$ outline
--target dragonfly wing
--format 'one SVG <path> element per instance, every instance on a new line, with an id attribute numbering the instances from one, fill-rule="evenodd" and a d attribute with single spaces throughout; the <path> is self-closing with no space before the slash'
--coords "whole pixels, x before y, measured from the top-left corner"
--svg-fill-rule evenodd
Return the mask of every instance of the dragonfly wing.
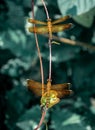
<path id="1" fill-rule="evenodd" d="M 52 24 L 57 24 L 65 21 L 71 17 L 69 16 L 64 16 L 66 17 L 59 18 L 59 19 L 52 22 Z"/>
<path id="2" fill-rule="evenodd" d="M 60 84 L 52 85 L 51 89 L 57 91 L 58 95 L 58 98 L 62 98 L 66 96 L 68 96 L 72 94 L 72 90 L 70 90 L 70 88 L 71 84 L 69 83 L 63 83 L 65 84 Z"/>
<path id="3" fill-rule="evenodd" d="M 57 25 L 52 26 L 52 32 L 58 32 L 63 31 L 70 28 L 72 25 L 70 22 L 69 24 Z"/>
<path id="4" fill-rule="evenodd" d="M 29 32 L 41 34 L 45 34 L 48 33 L 48 27 L 47 26 L 43 26 L 41 27 L 30 27 L 28 28 Z"/>
<path id="5" fill-rule="evenodd" d="M 52 85 L 52 89 L 58 91 L 62 91 L 68 89 L 70 89 L 71 85 L 70 83 L 63 83 L 65 84 L 60 84 Z"/>
<path id="6" fill-rule="evenodd" d="M 60 91 L 56 92 L 58 93 L 58 98 L 63 98 L 67 96 L 69 96 L 73 94 L 73 91 L 71 90 L 63 90 L 65 91 Z"/>
<path id="7" fill-rule="evenodd" d="M 45 22 L 33 19 L 29 18 L 28 21 L 30 23 L 36 24 L 47 25 L 47 22 Z"/>
<path id="8" fill-rule="evenodd" d="M 41 96 L 42 94 L 42 84 L 39 82 L 37 82 L 33 80 L 28 79 L 27 82 L 28 89 L 32 91 L 32 92 L 38 96 Z M 46 88 L 46 85 L 45 86 Z"/>

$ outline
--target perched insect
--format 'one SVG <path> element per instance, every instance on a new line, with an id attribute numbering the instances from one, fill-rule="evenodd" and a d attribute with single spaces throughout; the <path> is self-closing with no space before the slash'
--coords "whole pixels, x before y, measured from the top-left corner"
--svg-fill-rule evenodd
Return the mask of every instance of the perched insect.
<path id="1" fill-rule="evenodd" d="M 49 38 L 52 39 L 52 33 L 54 32 L 58 32 L 63 31 L 70 28 L 72 25 L 71 23 L 65 24 L 58 24 L 65 21 L 70 18 L 69 16 L 65 16 L 65 17 L 59 19 L 52 22 L 51 19 L 47 19 L 47 22 L 40 21 L 33 19 L 29 18 L 28 21 L 30 23 L 41 25 L 45 25 L 44 26 L 34 27 L 29 27 L 29 32 L 41 34 L 44 34 L 49 33 Z"/>
<path id="2" fill-rule="evenodd" d="M 47 85 L 45 83 L 44 88 L 44 92 L 43 96 L 42 95 L 42 84 L 33 80 L 27 80 L 27 84 L 28 88 L 34 92 L 37 96 L 41 96 L 42 96 L 42 97 L 41 98 L 41 106 L 43 109 L 46 108 L 50 108 L 56 104 L 60 101 L 60 98 L 62 98 L 68 95 L 72 94 L 72 90 L 70 90 L 70 85 L 71 85 L 70 83 L 66 83 L 62 84 L 51 85 L 51 81 L 48 80 Z"/>

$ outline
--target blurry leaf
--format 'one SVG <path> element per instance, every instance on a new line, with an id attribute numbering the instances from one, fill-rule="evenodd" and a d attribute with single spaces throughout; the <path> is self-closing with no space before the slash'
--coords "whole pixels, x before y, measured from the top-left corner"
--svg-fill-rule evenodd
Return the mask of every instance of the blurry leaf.
<path id="1" fill-rule="evenodd" d="M 41 115 L 40 111 L 41 113 L 40 106 L 36 105 L 38 106 L 35 106 L 25 112 L 18 120 L 20 123 L 22 121 L 35 120 L 39 122 L 39 120 Z"/>
<path id="2" fill-rule="evenodd" d="M 1 67 L 2 66 L 7 63 L 8 60 L 10 59 L 14 59 L 15 58 L 15 54 L 14 56 L 13 54 L 10 50 L 6 49 L 0 49 L 0 69 Z"/>
<path id="3" fill-rule="evenodd" d="M 53 1 L 54 0 L 47 0 L 49 1 L 45 0 L 48 2 L 49 6 L 52 5 L 56 7 L 57 5 L 57 0 Z"/>
<path id="4" fill-rule="evenodd" d="M 26 59 L 30 60 L 32 57 L 32 61 L 35 57 L 37 57 L 36 53 L 38 53 L 34 50 L 36 49 L 35 40 L 31 34 L 32 37 L 27 36 L 26 38 L 25 33 L 24 35 L 23 31 L 19 30 L 15 30 L 15 31 L 10 29 L 9 30 L 3 33 L 2 36 L 2 40 L 4 43 L 3 47 L 1 48 L 7 48 L 13 52 L 13 54 L 14 54 L 19 57 L 22 57 L 23 60 L 28 60 Z"/>
<path id="5" fill-rule="evenodd" d="M 31 8 L 32 4 L 31 0 L 23 0 L 23 6 L 29 8 Z"/>
<path id="6" fill-rule="evenodd" d="M 24 121 L 21 122 L 17 123 L 16 122 L 16 126 L 22 130 L 34 130 L 35 127 L 36 129 L 37 123 L 34 123 L 36 122 L 32 120 L 28 121 L 30 120 L 26 121 L 28 120 Z"/>
<path id="7" fill-rule="evenodd" d="M 74 130 L 78 129 L 79 130 L 86 130 L 83 125 L 84 124 L 80 124 L 82 123 L 81 120 L 80 116 L 70 112 L 70 111 L 65 109 L 61 110 L 57 109 L 53 111 L 52 114 L 52 123 L 51 128 L 54 128 L 56 130 L 63 130 L 61 129 L 72 130 L 70 129 Z"/>
<path id="8" fill-rule="evenodd" d="M 78 16 L 74 16 L 73 18 L 75 21 L 83 26 L 87 27 L 91 27 L 91 26 L 93 23 L 94 18 L 95 14 L 95 7 L 89 11 Z"/>
<path id="9" fill-rule="evenodd" d="M 79 49 L 81 48 L 67 45 L 64 45 L 60 44 L 60 46 L 56 45 L 53 45 L 52 48 L 52 61 L 55 62 L 60 62 L 64 61 L 64 62 L 69 60 L 75 58 L 76 54 L 81 50 Z M 43 57 L 49 59 L 49 55 L 47 51 L 49 50 L 46 50 L 48 49 L 44 50 L 44 53 L 42 52 Z"/>
<path id="10" fill-rule="evenodd" d="M 95 115 L 95 106 L 91 106 L 90 108 L 91 112 Z"/>
<path id="11" fill-rule="evenodd" d="M 73 114 L 70 118 L 64 121 L 63 125 L 73 124 L 77 123 L 81 123 L 81 120 L 79 115 Z"/>
<path id="12" fill-rule="evenodd" d="M 22 115 L 16 124 L 16 126 L 17 126 L 23 130 L 29 130 L 34 129 L 37 125 L 38 121 L 39 123 L 40 117 L 41 115 L 39 106 L 35 106 L 37 107 L 33 107 L 32 109 L 26 111 L 24 115 Z"/>
<path id="13" fill-rule="evenodd" d="M 30 100 L 30 96 L 26 88 L 23 86 L 22 85 L 20 82 L 17 82 L 15 86 L 12 90 L 7 92 L 6 95 L 7 104 L 6 105 L 6 119 L 7 119 L 6 123 L 9 127 L 13 127 L 15 124 L 15 123 L 20 115 L 25 111 L 28 104 Z"/>
<path id="14" fill-rule="evenodd" d="M 18 28 L 23 29 L 24 29 L 24 14 L 23 9 L 21 5 L 18 5 L 13 1 L 8 0 L 7 2 L 8 8 L 9 6 L 8 15 L 8 20 L 7 20 L 9 27 L 10 27 L 14 29 L 20 29 Z"/>
<path id="15" fill-rule="evenodd" d="M 1 68 L 1 72 L 4 74 L 10 75 L 10 76 L 14 77 L 18 77 L 18 76 L 23 74 L 23 71 L 28 70 L 28 68 L 29 68 L 31 64 L 27 63 L 26 62 L 16 58 L 17 59 L 12 60 L 12 59 L 7 62 L 7 64 L 6 64 Z"/>
<path id="16" fill-rule="evenodd" d="M 73 80 L 76 85 L 76 87 L 79 87 L 77 88 L 82 87 L 83 87 L 85 90 L 87 86 L 91 88 L 88 88 L 91 90 L 92 89 L 91 85 L 92 86 L 94 87 L 95 85 L 95 81 L 94 83 L 95 80 L 92 80 L 95 78 L 95 73 L 94 75 L 95 67 L 94 69 L 95 63 L 93 60 L 94 56 L 87 53 L 83 53 L 83 55 L 82 53 L 80 57 L 77 61 L 76 59 L 76 62 L 73 62 L 72 66 L 73 70 L 72 68 L 73 74 Z"/>
<path id="17" fill-rule="evenodd" d="M 65 129 L 66 130 L 87 130 L 85 126 L 81 124 L 71 124 L 73 125 L 68 125 L 60 128 L 59 130 Z M 57 129 L 56 128 L 56 130 L 57 130 Z"/>
<path id="18" fill-rule="evenodd" d="M 53 1 L 49 0 L 45 0 L 45 3 L 47 7 L 50 7 L 52 5 L 54 7 L 58 6 L 57 5 L 57 0 Z M 35 3 L 39 6 L 43 6 L 44 9 L 44 7 L 42 1 L 38 1 Z M 50 11 L 49 9 L 48 11 Z M 52 9 L 52 11 L 53 11 L 53 10 Z"/>
<path id="19" fill-rule="evenodd" d="M 6 1 L 2 0 L 0 2 L 0 32 L 4 30 L 5 29 L 7 29 L 7 20 L 5 20 L 9 17 L 7 17 L 8 7 L 6 3 Z"/>
<path id="20" fill-rule="evenodd" d="M 33 130 L 35 127 L 36 129 L 36 127 L 38 124 L 40 120 L 41 116 L 41 111 L 39 106 L 36 106 L 32 108 L 31 109 L 26 111 L 24 115 L 21 116 L 16 124 L 16 126 L 17 126 L 23 130 Z M 49 115 L 47 113 L 46 119 Z"/>
<path id="21" fill-rule="evenodd" d="M 63 110 L 57 109 L 53 111 L 51 117 L 52 121 L 52 125 L 50 125 L 54 128 L 56 128 L 56 130 L 58 129 L 58 127 L 62 125 L 63 121 L 64 121 L 69 118 L 72 114 L 71 112 L 65 109 Z"/>
<path id="22" fill-rule="evenodd" d="M 42 21 L 46 21 L 46 15 L 43 7 L 38 8 L 36 5 L 34 9 L 35 13 L 34 11 L 35 15 L 35 19 Z"/>
<path id="23" fill-rule="evenodd" d="M 63 16 L 68 15 L 73 15 L 73 16 L 82 14 L 88 11 L 94 7 L 95 7 L 95 0 L 69 0 L 71 1 L 63 0 L 58 0 L 58 2 L 59 8 Z"/>

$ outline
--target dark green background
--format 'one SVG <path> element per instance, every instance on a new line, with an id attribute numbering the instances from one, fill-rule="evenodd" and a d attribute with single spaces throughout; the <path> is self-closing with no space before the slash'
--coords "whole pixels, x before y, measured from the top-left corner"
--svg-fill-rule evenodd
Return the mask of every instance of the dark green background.
<path id="1" fill-rule="evenodd" d="M 26 79 L 33 79 L 41 82 L 40 67 L 39 60 L 35 43 L 34 35 L 27 33 L 27 18 L 29 18 L 31 14 L 31 0 L 0 0 L 0 130 L 31 130 L 36 127 L 39 122 L 41 116 L 40 105 L 40 98 L 35 96 L 32 92 L 28 91 L 26 84 Z M 95 101 L 95 50 L 85 48 L 81 46 L 76 46 L 68 45 L 64 43 L 60 43 L 60 45 L 52 45 L 52 83 L 54 84 L 68 82 L 72 83 L 72 90 L 74 91 L 74 95 L 70 97 L 61 100 L 61 102 L 50 109 L 47 114 L 46 119 L 48 123 L 49 130 L 95 130 L 95 108 L 90 101 L 92 97 Z M 85 42 L 90 45 L 95 45 L 95 0 L 74 1 L 58 0 L 45 0 L 49 13 L 51 19 L 57 19 L 58 17 L 62 17 L 66 15 L 70 15 L 73 17 L 67 21 L 73 23 L 73 27 L 71 29 L 58 34 L 59 37 L 65 37 L 70 39 L 74 39 L 78 41 Z M 39 35 L 38 38 L 42 56 L 43 60 L 44 71 L 45 83 L 46 83 L 48 76 L 49 52 L 48 47 L 48 38 Z M 42 4 L 40 0 L 36 0 L 34 10 L 35 18 L 39 20 L 46 21 L 46 15 Z M 45 130 L 45 124 L 40 128 Z M 75 21 L 76 15 L 79 20 Z M 94 111 L 91 110 L 93 106 Z M 81 19 L 80 16 L 84 15 Z M 83 22 L 84 24 L 80 23 Z"/>

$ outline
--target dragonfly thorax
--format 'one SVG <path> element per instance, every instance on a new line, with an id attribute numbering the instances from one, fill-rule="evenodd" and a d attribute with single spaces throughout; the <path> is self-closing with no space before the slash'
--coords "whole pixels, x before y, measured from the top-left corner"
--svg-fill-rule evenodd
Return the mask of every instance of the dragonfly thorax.
<path id="1" fill-rule="evenodd" d="M 50 90 L 49 94 L 48 92 L 45 92 L 41 99 L 41 106 L 47 106 L 47 108 L 49 108 L 53 106 L 59 102 L 60 100 L 57 96 L 57 92 L 53 90 Z"/>

